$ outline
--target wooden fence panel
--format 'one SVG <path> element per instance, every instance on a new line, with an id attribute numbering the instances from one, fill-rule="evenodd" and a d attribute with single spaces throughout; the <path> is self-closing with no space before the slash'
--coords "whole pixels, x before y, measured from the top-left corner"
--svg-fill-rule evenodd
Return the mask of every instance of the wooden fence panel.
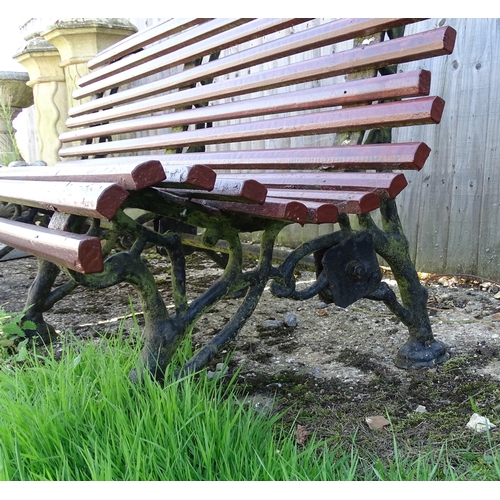
<path id="1" fill-rule="evenodd" d="M 445 112 L 441 124 L 436 127 L 420 127 L 401 129 L 395 132 L 399 140 L 422 140 L 430 146 L 432 151 L 423 171 L 406 175 L 411 184 L 399 198 L 401 218 L 409 238 L 418 269 L 435 272 L 479 274 L 490 279 L 500 279 L 500 237 L 497 229 L 500 221 L 500 173 L 499 164 L 500 78 L 498 58 L 500 47 L 500 24 L 498 19 L 432 19 L 421 23 L 420 27 L 432 28 L 440 24 L 451 25 L 459 32 L 454 52 L 451 56 L 403 65 L 404 70 L 419 68 L 430 69 L 433 79 L 431 93 L 440 95 L 446 101 Z M 408 32 L 419 27 L 408 27 Z"/>

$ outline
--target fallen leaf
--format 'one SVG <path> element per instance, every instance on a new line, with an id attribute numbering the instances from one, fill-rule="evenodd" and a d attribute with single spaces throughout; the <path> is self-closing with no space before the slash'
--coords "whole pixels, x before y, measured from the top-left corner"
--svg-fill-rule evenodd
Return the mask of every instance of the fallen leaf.
<path id="1" fill-rule="evenodd" d="M 301 445 L 305 443 L 310 434 L 310 433 L 306 428 L 305 426 L 299 425 L 298 424 L 296 431 L 296 439 L 297 443 Z"/>
<path id="2" fill-rule="evenodd" d="M 386 426 L 390 424 L 390 423 L 387 419 L 382 416 L 369 416 L 371 417 L 366 417 L 366 422 L 368 425 L 370 429 L 375 430 L 381 429 Z"/>
<path id="3" fill-rule="evenodd" d="M 319 309 L 318 311 L 318 315 L 321 316 L 326 316 L 328 315 L 328 311 L 324 309 Z"/>
<path id="4" fill-rule="evenodd" d="M 439 280 L 438 278 L 438 283 L 445 287 L 451 286 L 450 285 L 450 283 L 448 279 L 444 278 L 440 278 Z"/>

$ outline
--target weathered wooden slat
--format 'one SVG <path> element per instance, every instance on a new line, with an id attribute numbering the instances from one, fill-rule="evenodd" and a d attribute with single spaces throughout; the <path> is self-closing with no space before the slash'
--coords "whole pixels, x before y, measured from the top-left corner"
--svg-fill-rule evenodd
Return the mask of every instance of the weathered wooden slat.
<path id="1" fill-rule="evenodd" d="M 304 190 L 282 189 L 268 189 L 268 196 L 272 198 L 277 198 L 294 199 L 298 201 L 308 200 L 318 202 L 318 201 L 331 203 L 336 205 L 340 213 L 357 214 L 363 214 L 379 208 L 380 204 L 380 198 L 375 193 L 367 192 L 344 191 L 322 190 L 314 190 L 310 189 Z"/>
<path id="2" fill-rule="evenodd" d="M 83 87 L 99 79 L 127 69 L 178 49 L 189 39 L 200 40 L 218 32 L 226 26 L 235 26 L 226 19 L 219 19 L 213 26 L 213 19 L 183 19 L 177 18 L 158 25 L 150 30 L 146 30 L 126 38 L 120 43 L 114 45 L 105 51 L 89 61 L 88 66 L 90 73 L 81 77 L 78 82 L 79 87 Z M 181 32 L 187 29 L 188 36 L 181 36 Z M 160 43 L 164 38 L 170 39 Z M 171 36 L 177 33 L 176 37 Z M 212 24 L 207 28 L 207 24 Z"/>
<path id="3" fill-rule="evenodd" d="M 63 148 L 59 153 L 62 157 L 161 149 L 185 146 L 202 145 L 299 136 L 332 133 L 379 128 L 439 123 L 444 107 L 444 101 L 439 97 L 425 97 L 415 99 L 334 110 L 230 125 L 192 130 L 183 132 L 162 134 L 138 138 Z"/>
<path id="4" fill-rule="evenodd" d="M 0 180 L 17 180 L 83 182 L 104 182 L 115 183 L 127 190 L 133 191 L 156 185 L 181 189 L 195 189 L 212 190 L 215 182 L 216 174 L 209 166 L 201 165 L 172 165 L 164 168 L 159 160 L 147 160 L 138 164 L 132 157 L 124 158 L 116 157 L 108 159 L 100 159 L 91 164 L 80 161 L 74 163 L 68 162 L 62 162 L 53 166 L 39 167 L 21 167 L 0 169 Z"/>
<path id="5" fill-rule="evenodd" d="M 261 150 L 246 150 L 194 153 L 189 153 L 161 155 L 144 155 L 125 157 L 111 157 L 103 159 L 73 160 L 65 160 L 63 164 L 69 167 L 115 164 L 125 165 L 132 164 L 149 159 L 154 159 L 161 162 L 165 170 L 181 165 L 202 163 L 216 169 L 298 169 L 315 168 L 323 166 L 332 169 L 348 169 L 352 170 L 365 169 L 391 169 L 420 170 L 424 165 L 430 153 L 430 149 L 425 143 L 419 142 L 367 145 L 334 147 L 317 147 Z"/>
<path id="6" fill-rule="evenodd" d="M 0 180 L 0 200 L 27 206 L 59 212 L 67 212 L 73 214 L 110 220 L 116 213 L 128 195 L 128 191 L 116 184 L 110 183 L 89 183 L 17 180 Z"/>
<path id="7" fill-rule="evenodd" d="M 61 266 L 86 274 L 102 272 L 104 267 L 100 238 L 74 234 L 4 219 L 0 219 L 0 242 Z"/>
<path id="8" fill-rule="evenodd" d="M 288 220 L 302 225 L 306 223 L 310 224 L 333 223 L 337 222 L 339 211 L 336 205 L 329 203 L 312 201 L 304 199 L 299 201 L 272 197 L 267 197 L 265 202 L 260 205 L 254 205 L 239 203 L 212 201 L 205 200 L 201 201 L 204 205 L 232 212 L 243 213 L 276 219 Z"/>
<path id="9" fill-rule="evenodd" d="M 384 198 L 395 198 L 408 184 L 404 174 L 400 173 L 342 172 L 325 172 L 307 171 L 305 172 L 294 172 L 258 173 L 254 172 L 248 173 L 218 174 L 218 179 L 231 179 L 233 176 L 240 179 L 254 179 L 269 188 L 300 189 L 313 189 L 357 191 L 370 191 Z"/>
<path id="10" fill-rule="evenodd" d="M 304 225 L 307 221 L 309 212 L 305 204 L 301 202 L 293 200 L 275 199 L 267 199 L 264 203 L 259 205 L 244 203 L 236 203 L 225 201 L 203 200 L 197 200 L 198 203 L 222 210 L 244 214 L 268 218 L 286 220 Z"/>
<path id="11" fill-rule="evenodd" d="M 338 221 L 338 217 L 339 211 L 336 205 L 329 203 L 321 202 L 317 202 L 309 200 L 301 200 L 301 202 L 307 207 L 308 211 L 306 223 L 313 224 L 334 223 Z M 267 200 L 277 200 L 277 198 L 268 197 Z"/>
<path id="12" fill-rule="evenodd" d="M 213 189 L 210 192 L 190 190 L 168 190 L 177 195 L 197 199 L 204 199 L 238 201 L 246 203 L 256 203 L 261 204 L 265 201 L 267 193 L 266 187 L 252 179 L 243 180 L 235 179 L 216 179 Z"/>
<path id="13" fill-rule="evenodd" d="M 88 62 L 88 68 L 92 70 L 103 65 L 110 63 L 129 54 L 141 49 L 145 46 L 158 41 L 166 37 L 171 36 L 183 30 L 207 21 L 212 18 L 172 18 L 148 29 L 131 35 L 107 48 L 103 50 Z"/>
<path id="14" fill-rule="evenodd" d="M 209 167 L 205 165 L 185 165 L 183 166 L 170 166 L 165 168 L 164 171 L 166 175 L 165 180 L 161 181 L 158 185 L 165 187 L 183 189 L 200 189 L 210 191 L 214 189 L 216 178 L 216 173 Z"/>
<path id="15" fill-rule="evenodd" d="M 374 78 L 347 82 L 339 84 L 291 92 L 210 106 L 203 106 L 172 113 L 156 114 L 151 116 L 119 121 L 63 133 L 59 137 L 62 143 L 70 142 L 103 136 L 113 135 L 207 122 L 274 114 L 371 102 L 377 100 L 423 96 L 429 95 L 430 85 L 430 72 L 423 70 Z M 68 128 L 79 123 L 79 118 L 67 120 Z M 178 94 L 173 93 L 166 97 L 174 96 Z M 91 114 L 86 121 L 93 119 Z M 196 88 L 205 89 L 207 85 Z M 91 123 L 100 124 L 96 121 Z M 164 107 L 160 106 L 159 111 Z"/>
<path id="16" fill-rule="evenodd" d="M 228 80 L 210 85 L 214 99 L 233 96 L 266 89 L 273 88 L 357 72 L 366 69 L 379 67 L 452 53 L 456 34 L 452 28 L 444 27 L 430 31 L 349 50 L 282 66 L 266 71 L 238 77 L 237 82 Z M 233 67 L 222 67 L 222 61 L 229 58 L 224 58 L 182 72 L 160 80 L 82 104 L 69 110 L 69 116 L 75 116 L 152 96 L 234 70 Z M 130 115 L 149 112 L 158 104 L 157 100 L 152 99 L 142 103 L 129 105 L 122 114 Z M 102 113 L 99 118 L 106 122 L 113 115 L 112 111 Z M 266 61 L 250 61 L 249 65 Z M 265 83 L 261 82 L 265 77 Z"/>
<path id="17" fill-rule="evenodd" d="M 201 56 L 222 50 L 226 48 L 246 42 L 306 21 L 307 19 L 234 19 L 225 24 L 222 20 L 211 21 L 218 26 L 220 33 L 214 35 L 207 39 L 191 44 L 189 39 L 179 48 L 174 52 L 157 57 L 152 61 L 147 61 L 132 68 L 99 80 L 73 92 L 73 98 L 80 99 L 101 92 L 107 89 L 119 86 L 151 75 L 193 60 Z M 233 23 L 233 29 L 227 29 Z"/>
<path id="18" fill-rule="evenodd" d="M 147 74 L 146 66 L 150 68 L 151 74 L 157 73 L 153 63 L 161 57 L 171 53 L 172 65 L 180 64 L 191 61 L 204 54 L 192 53 L 187 53 L 186 47 L 203 41 L 202 47 L 206 44 L 210 45 L 210 39 L 227 30 L 248 22 L 253 19 L 223 19 L 217 18 L 192 28 L 174 37 L 171 37 L 164 41 L 130 55 L 92 72 L 82 77 L 77 83 L 82 90 L 76 90 L 75 95 L 87 92 L 83 89 L 90 85 L 101 85 L 97 83 L 106 79 L 112 88 L 114 81 L 119 81 L 118 86 L 128 82 L 123 81 L 123 72 L 132 69 L 129 73 L 130 81 L 135 80 L 135 69 L 141 65 Z M 184 51 L 184 59 L 177 63 L 180 51 Z"/>
<path id="19" fill-rule="evenodd" d="M 0 169 L 0 180 L 34 180 L 77 182 L 83 183 L 90 182 L 117 184 L 126 190 L 139 190 L 157 184 L 166 179 L 166 174 L 162 165 L 158 160 L 150 160 L 128 163 L 121 163 L 118 157 L 112 165 L 103 161 L 91 165 L 83 166 L 80 162 L 70 167 L 64 162 L 52 166 L 36 167 L 29 166 L 25 167 L 5 168 Z M 203 169 L 209 170 L 208 166 Z M 183 169 L 179 168 L 179 173 Z M 170 182 L 174 181 L 173 177 Z"/>

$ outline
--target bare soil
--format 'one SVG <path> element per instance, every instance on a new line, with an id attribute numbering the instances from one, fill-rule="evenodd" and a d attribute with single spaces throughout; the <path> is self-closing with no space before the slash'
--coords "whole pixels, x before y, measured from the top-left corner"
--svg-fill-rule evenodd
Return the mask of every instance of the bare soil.
<path id="1" fill-rule="evenodd" d="M 410 452 L 436 447 L 451 438 L 457 446 L 469 447 L 474 433 L 465 426 L 473 412 L 479 412 L 500 427 L 500 285 L 487 279 L 422 275 L 429 292 L 429 306 L 435 337 L 447 345 L 451 359 L 442 365 L 426 369 L 405 371 L 395 367 L 393 361 L 397 351 L 407 338 L 406 328 L 380 303 L 363 299 L 345 309 L 322 303 L 316 298 L 300 302 L 274 298 L 267 288 L 257 309 L 238 337 L 208 369 L 215 370 L 215 364 L 226 360 L 230 353 L 229 374 L 239 370 L 238 384 L 256 409 L 289 410 L 282 421 L 320 437 L 331 437 L 340 431 L 348 437 L 356 434 L 356 441 L 382 455 L 392 453 L 392 436 L 388 426 L 381 431 L 371 431 L 366 422 L 366 417 L 379 415 L 389 417 L 400 444 Z M 80 287 L 56 305 L 55 310 L 46 314 L 46 319 L 60 331 L 61 340 L 69 330 L 81 338 L 96 338 L 101 334 L 112 335 L 130 312 L 131 301 L 140 321 L 140 308 L 133 288 L 124 284 L 102 291 L 92 291 Z M 34 257 L 0 262 L 0 305 L 9 312 L 22 310 L 30 282 L 36 274 L 37 264 Z M 213 336 L 229 318 L 242 299 L 228 298 L 214 307 L 197 325 L 192 336 L 193 348 L 197 349 Z M 188 292 L 192 298 L 202 292 L 222 272 L 213 262 L 199 255 L 188 256 Z M 147 258 L 168 303 L 170 277 L 168 261 L 153 253 Z M 304 285 L 313 280 L 313 272 L 300 271 L 299 282 Z M 286 313 L 295 315 L 297 326 L 288 326 L 284 323 Z M 126 330 L 133 331 L 133 320 L 125 320 Z M 500 443 L 500 432 L 492 432 L 494 442 Z M 385 279 L 397 290 L 395 283 L 388 273 Z M 420 405 L 425 407 L 425 413 L 415 412 Z M 486 446 L 484 440 L 472 446 Z"/>

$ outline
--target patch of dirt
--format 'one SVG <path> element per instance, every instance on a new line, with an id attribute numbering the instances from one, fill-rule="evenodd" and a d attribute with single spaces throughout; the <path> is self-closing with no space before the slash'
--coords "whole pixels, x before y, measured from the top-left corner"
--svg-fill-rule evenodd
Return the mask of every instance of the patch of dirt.
<path id="1" fill-rule="evenodd" d="M 374 415 L 390 416 L 393 429 L 414 454 L 421 447 L 442 442 L 452 436 L 465 446 L 473 434 L 464 427 L 472 413 L 479 411 L 500 427 L 500 297 L 498 284 L 474 279 L 443 278 L 428 280 L 429 304 L 435 338 L 447 344 L 451 359 L 442 365 L 426 369 L 407 371 L 396 368 L 393 362 L 397 351 L 407 338 L 406 328 L 380 303 L 363 299 L 345 309 L 322 303 L 317 297 L 301 302 L 274 298 L 267 288 L 255 312 L 236 339 L 211 366 L 223 361 L 230 352 L 229 374 L 240 369 L 238 382 L 254 407 L 264 409 L 273 404 L 277 410 L 290 409 L 289 424 L 304 426 L 321 437 L 328 437 L 341 431 L 380 453 L 389 453 L 392 443 L 389 433 L 369 430 L 365 418 Z M 136 313 L 141 310 L 133 288 L 124 284 L 102 291 L 91 291 L 80 287 L 56 305 L 55 311 L 46 314 L 46 320 L 63 333 L 70 330 L 82 338 L 96 336 L 96 331 L 112 333 L 130 311 L 131 303 Z M 0 262 L 0 305 L 9 312 L 22 310 L 30 282 L 36 275 L 37 265 L 34 257 Z M 216 334 L 242 301 L 238 298 L 227 298 L 219 303 L 199 321 L 193 333 L 193 346 L 196 350 Z M 188 294 L 195 298 L 222 272 L 213 262 L 198 255 L 188 256 Z M 148 260 L 167 304 L 169 304 L 169 263 L 153 253 Z M 300 287 L 314 280 L 313 272 L 300 271 Z M 296 326 L 285 326 L 285 318 L 296 318 Z M 415 413 L 418 405 L 427 407 L 425 413 Z M 388 275 L 385 280 L 397 291 L 395 283 Z M 491 435 L 500 443 L 500 431 Z M 132 319 L 128 319 L 125 328 L 132 328 Z"/>

